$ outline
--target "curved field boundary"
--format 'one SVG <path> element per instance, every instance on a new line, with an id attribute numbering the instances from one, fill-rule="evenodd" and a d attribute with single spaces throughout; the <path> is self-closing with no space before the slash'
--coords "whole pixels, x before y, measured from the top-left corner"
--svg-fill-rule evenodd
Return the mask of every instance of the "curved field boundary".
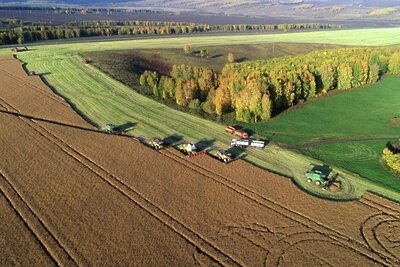
<path id="1" fill-rule="evenodd" d="M 242 265 L 237 260 L 221 251 L 215 244 L 213 244 L 204 237 L 190 229 L 181 222 L 140 194 L 122 180 L 110 173 L 102 167 L 73 148 L 55 135 L 50 132 L 42 126 L 33 121 L 22 118 L 21 119 L 49 141 L 53 143 L 69 156 L 88 169 L 111 186 L 158 220 L 170 229 L 185 239 L 201 251 L 220 264 L 224 266 L 238 266 Z M 15 110 L 17 110 L 7 103 L 10 106 Z"/>
<path id="2" fill-rule="evenodd" d="M 169 150 L 165 152 L 160 151 L 162 154 L 170 158 L 192 170 L 201 174 L 206 177 L 215 181 L 249 199 L 259 205 L 265 208 L 270 209 L 287 218 L 329 238 L 370 259 L 376 262 L 378 262 L 386 266 L 390 266 L 390 263 L 387 263 L 383 257 L 378 253 L 370 255 L 370 251 L 366 245 L 347 236 L 318 222 L 311 219 L 306 216 L 281 205 L 280 204 L 257 193 L 240 184 L 237 183 L 224 176 L 207 169 L 196 163 L 192 162 L 177 154 L 178 152 L 173 152 Z"/>
<path id="3" fill-rule="evenodd" d="M 72 257 L 68 251 L 51 231 L 44 221 L 39 217 L 29 205 L 18 191 L 13 185 L 7 175 L 0 169 L 0 190 L 1 190 L 13 209 L 22 220 L 28 229 L 39 243 L 45 252 L 56 265 L 61 266 L 78 266 L 77 261 Z"/>

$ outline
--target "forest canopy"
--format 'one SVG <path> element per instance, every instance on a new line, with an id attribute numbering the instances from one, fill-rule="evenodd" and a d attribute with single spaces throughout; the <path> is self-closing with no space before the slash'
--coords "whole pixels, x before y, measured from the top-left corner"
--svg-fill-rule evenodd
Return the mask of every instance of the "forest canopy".
<path id="1" fill-rule="evenodd" d="M 156 73 L 147 71 L 141 76 L 141 84 L 151 86 L 155 95 L 163 99 L 170 98 L 174 99 L 177 105 L 193 107 L 210 114 L 223 115 L 234 111 L 236 120 L 246 122 L 257 122 L 261 120 L 267 120 L 272 116 L 298 103 L 323 94 L 332 90 L 346 90 L 377 82 L 382 75 L 388 72 L 396 75 L 400 74 L 400 51 L 387 48 L 346 48 L 340 49 L 317 51 L 308 54 L 240 63 L 227 63 L 220 74 L 207 67 L 195 67 L 182 64 L 174 66 L 169 76 L 160 76 Z"/>

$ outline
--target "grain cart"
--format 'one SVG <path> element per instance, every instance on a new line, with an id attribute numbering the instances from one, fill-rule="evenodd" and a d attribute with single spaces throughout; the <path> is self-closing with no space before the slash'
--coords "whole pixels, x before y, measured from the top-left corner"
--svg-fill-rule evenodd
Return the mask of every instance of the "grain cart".
<path id="1" fill-rule="evenodd" d="M 216 155 L 219 159 L 225 163 L 228 163 L 233 160 L 233 158 L 232 154 L 228 152 L 223 150 L 219 150 L 216 154 Z"/>
<path id="2" fill-rule="evenodd" d="M 265 146 L 265 141 L 255 140 L 251 140 L 250 146 L 253 147 L 263 149 Z"/>

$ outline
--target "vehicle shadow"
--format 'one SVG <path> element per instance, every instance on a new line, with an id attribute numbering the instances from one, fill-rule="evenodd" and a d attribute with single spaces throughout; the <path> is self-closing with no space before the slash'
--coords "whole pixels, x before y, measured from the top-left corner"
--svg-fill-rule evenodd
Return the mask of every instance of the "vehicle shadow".
<path id="1" fill-rule="evenodd" d="M 136 124 L 137 126 L 137 123 L 131 122 L 127 122 L 123 124 L 115 127 L 115 132 L 118 133 L 125 133 L 133 129 Z"/>
<path id="2" fill-rule="evenodd" d="M 213 146 L 216 140 L 214 139 L 210 139 L 212 140 L 201 140 L 195 143 L 195 145 L 198 149 L 200 151 L 204 150 Z"/>
<path id="3" fill-rule="evenodd" d="M 171 135 L 163 139 L 163 143 L 167 146 L 172 146 L 182 141 L 183 140 L 183 136 L 182 135 L 174 134 L 172 135 Z"/>

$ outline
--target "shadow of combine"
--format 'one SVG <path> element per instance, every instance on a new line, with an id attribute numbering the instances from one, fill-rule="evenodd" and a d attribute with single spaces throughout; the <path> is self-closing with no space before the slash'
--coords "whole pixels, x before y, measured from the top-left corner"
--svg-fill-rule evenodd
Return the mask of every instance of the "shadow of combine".
<path id="1" fill-rule="evenodd" d="M 241 157 L 246 155 L 246 150 L 242 148 L 236 147 L 231 147 L 227 149 L 226 152 L 231 154 L 233 158 L 237 159 L 241 158 Z"/>
<path id="2" fill-rule="evenodd" d="M 183 137 L 182 135 L 174 134 L 172 135 L 171 135 L 163 139 L 163 143 L 167 146 L 172 146 L 177 144 L 181 142 L 182 140 L 183 142 Z"/>
<path id="3" fill-rule="evenodd" d="M 197 147 L 199 151 L 205 150 L 212 147 L 214 145 L 215 141 L 215 139 L 211 139 L 213 140 L 201 140 L 196 143 L 195 142 L 196 149 Z"/>
<path id="4" fill-rule="evenodd" d="M 125 133 L 133 129 L 134 127 L 137 123 L 130 122 L 126 122 L 128 123 L 125 123 L 121 125 L 115 127 L 114 130 L 117 134 Z"/>

